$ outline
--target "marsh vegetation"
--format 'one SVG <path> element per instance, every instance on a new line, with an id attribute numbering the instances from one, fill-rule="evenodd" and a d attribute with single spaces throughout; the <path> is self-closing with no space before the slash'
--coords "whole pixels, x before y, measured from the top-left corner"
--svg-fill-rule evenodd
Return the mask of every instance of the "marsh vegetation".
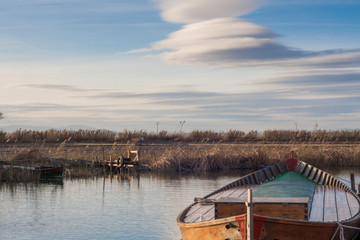
<path id="1" fill-rule="evenodd" d="M 10 133 L 0 132 L 0 157 L 2 161 L 11 165 L 34 166 L 49 164 L 49 157 L 51 156 L 57 159 L 58 163 L 65 166 L 65 177 L 76 177 L 101 176 L 105 170 L 96 167 L 96 163 L 112 158 L 116 159 L 120 156 L 127 156 L 129 150 L 139 150 L 141 162 L 150 166 L 151 171 L 166 172 L 203 172 L 242 169 L 256 169 L 264 165 L 271 165 L 285 159 L 290 156 L 290 150 L 295 150 L 295 157 L 317 167 L 360 167 L 360 134 L 359 130 L 347 131 L 328 131 L 322 130 L 308 131 L 270 130 L 262 132 L 252 131 L 246 133 L 239 131 L 231 130 L 227 132 L 196 131 L 186 134 L 169 134 L 162 132 L 158 134 L 148 133 L 144 131 L 126 131 L 117 133 L 109 131 L 97 130 L 81 130 L 77 131 L 61 130 L 35 131 L 20 130 Z M 11 179 L 20 181 L 22 177 L 9 176 L 12 172 L 8 170 L 0 169 L 0 180 Z M 24 173 L 19 173 L 24 177 Z"/>

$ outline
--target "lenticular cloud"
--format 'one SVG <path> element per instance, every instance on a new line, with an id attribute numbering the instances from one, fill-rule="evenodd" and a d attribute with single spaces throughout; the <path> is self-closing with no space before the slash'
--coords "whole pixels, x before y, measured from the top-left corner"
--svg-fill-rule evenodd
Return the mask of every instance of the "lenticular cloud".
<path id="1" fill-rule="evenodd" d="M 167 39 L 157 42 L 153 44 L 153 50 L 166 50 L 159 56 L 164 60 L 171 63 L 186 64 L 197 64 L 201 65 L 216 64 L 220 62 L 227 65 L 235 63 L 238 65 L 257 64 L 261 61 L 272 59 L 281 59 L 298 57 L 302 57 L 314 54 L 315 53 L 291 49 L 278 43 L 274 40 L 277 36 L 275 33 L 259 25 L 236 18 L 219 18 L 206 21 L 186 25 L 180 30 L 170 34 Z"/>
<path id="2" fill-rule="evenodd" d="M 178 23 L 190 23 L 213 19 L 215 18 L 232 17 L 241 16 L 247 13 L 252 11 L 261 5 L 265 0 L 157 0 L 159 6 L 161 10 L 161 15 L 164 20 L 169 22 Z"/>
<path id="3" fill-rule="evenodd" d="M 360 63 L 360 51 L 356 50 L 347 50 L 307 51 L 290 47 L 280 43 L 277 39 L 278 35 L 264 27 L 244 20 L 236 17 L 252 11 L 265 1 L 262 0 L 157 0 L 160 8 L 163 19 L 169 22 L 186 23 L 181 29 L 168 35 L 166 39 L 153 43 L 151 48 L 134 50 L 128 53 L 132 53 L 150 51 L 161 51 L 159 54 L 151 56 L 160 58 L 169 63 L 181 64 L 224 67 L 259 66 L 294 67 L 327 67 L 330 65 L 334 67 L 354 66 Z"/>

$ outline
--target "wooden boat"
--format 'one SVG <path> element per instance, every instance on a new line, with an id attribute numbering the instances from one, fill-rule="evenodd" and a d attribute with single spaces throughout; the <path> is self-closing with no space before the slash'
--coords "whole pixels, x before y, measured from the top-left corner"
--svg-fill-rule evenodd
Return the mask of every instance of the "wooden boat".
<path id="1" fill-rule="evenodd" d="M 246 220 L 246 203 L 248 189 L 252 189 L 254 202 L 253 213 L 253 235 L 255 240 L 261 239 L 268 240 L 305 240 L 314 239 L 318 240 L 343 239 L 355 239 L 359 236 L 360 216 L 359 211 L 360 199 L 349 187 L 328 173 L 292 157 L 287 160 L 245 176 L 217 190 L 202 198 L 195 198 L 195 202 L 181 212 L 177 219 L 177 223 L 180 228 L 183 240 L 242 240 L 247 239 Z"/>
<path id="2" fill-rule="evenodd" d="M 63 176 L 63 166 L 47 166 L 29 167 L 25 166 L 9 165 L 0 165 L 0 168 L 9 169 L 14 169 L 30 171 L 34 173 L 36 175 L 40 174 L 39 175 L 41 179 L 58 178 L 62 178 Z"/>
<path id="3" fill-rule="evenodd" d="M 35 172 L 39 172 L 40 174 L 40 178 L 44 179 L 51 178 L 63 177 L 63 167 L 61 166 L 38 166 L 40 167 L 36 167 L 32 170 Z"/>

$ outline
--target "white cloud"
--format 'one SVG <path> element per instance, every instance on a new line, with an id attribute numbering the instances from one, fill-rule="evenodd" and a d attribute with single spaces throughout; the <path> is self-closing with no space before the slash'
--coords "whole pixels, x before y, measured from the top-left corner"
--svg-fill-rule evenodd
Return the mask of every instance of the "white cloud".
<path id="1" fill-rule="evenodd" d="M 229 67 L 257 67 L 262 66 L 269 67 L 296 68 L 333 67 L 337 68 L 358 66 L 360 62 L 360 49 L 354 49 L 347 50 L 341 49 L 333 49 L 322 51 L 305 50 L 283 44 L 276 38 L 280 36 L 265 27 L 237 18 L 248 13 L 265 4 L 266 0 L 226 0 L 222 1 L 214 0 L 155 0 L 160 8 L 162 17 L 166 21 L 176 23 L 186 23 L 181 29 L 169 34 L 166 39 L 153 43 L 151 48 L 132 50 L 127 53 L 137 53 L 153 51 L 163 51 L 149 56 L 159 58 L 168 63 L 194 66 Z"/>
<path id="2" fill-rule="evenodd" d="M 156 0 L 162 12 L 161 14 L 164 20 L 175 23 L 186 23 L 197 22 L 216 18 L 240 16 L 252 11 L 258 7 L 259 7 L 261 3 L 265 2 L 265 0 L 221 0 L 223 1 L 215 0 Z"/>
<path id="3" fill-rule="evenodd" d="M 145 50 L 164 51 L 154 57 L 159 57 L 166 62 L 178 64 L 224 67 L 243 67 L 247 66 L 288 67 L 294 68 L 303 67 L 349 67 L 358 66 L 360 62 L 360 52 L 355 50 L 346 50 L 339 49 L 323 51 L 307 51 L 290 47 L 282 44 L 276 39 L 278 35 L 265 27 L 237 18 L 218 18 L 210 20 L 188 24 L 181 29 L 168 35 L 168 38 L 154 43 L 150 49 Z M 143 49 L 131 51 L 134 52 L 141 52 L 146 51 Z"/>

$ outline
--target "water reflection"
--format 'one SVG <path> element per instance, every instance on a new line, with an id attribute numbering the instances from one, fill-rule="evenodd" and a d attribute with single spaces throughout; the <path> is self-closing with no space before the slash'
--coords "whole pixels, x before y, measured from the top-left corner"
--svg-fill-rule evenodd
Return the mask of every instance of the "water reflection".
<path id="1" fill-rule="evenodd" d="M 229 171 L 209 174 L 157 174 L 153 173 L 116 175 L 87 179 L 66 179 L 60 182 L 40 182 L 16 184 L 0 183 L 0 197 L 1 201 L 0 210 L 1 217 L 0 232 L 0 239 L 131 239 L 135 240 L 146 239 L 180 239 L 180 233 L 176 224 L 176 216 L 193 201 L 194 197 L 202 197 L 248 173 L 248 172 Z M 359 182 L 360 172 L 353 169 L 338 169 L 334 170 L 328 169 L 332 174 L 349 180 L 350 172 L 354 172 Z"/>

